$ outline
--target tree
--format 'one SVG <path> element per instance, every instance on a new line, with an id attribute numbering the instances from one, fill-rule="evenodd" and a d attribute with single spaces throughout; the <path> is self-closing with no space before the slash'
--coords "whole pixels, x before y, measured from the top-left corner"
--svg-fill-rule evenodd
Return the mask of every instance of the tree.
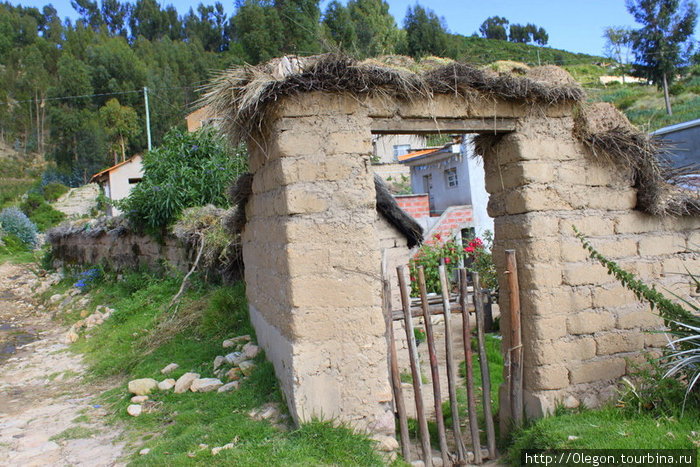
<path id="1" fill-rule="evenodd" d="M 190 7 L 189 12 L 183 19 L 185 38 L 189 41 L 196 40 L 200 41 L 205 50 L 213 52 L 221 52 L 228 48 L 227 20 L 223 6 L 220 2 L 216 2 L 213 6 L 207 6 L 200 4 L 197 9 L 198 16 Z"/>
<path id="2" fill-rule="evenodd" d="M 354 24 L 351 19 L 349 11 L 346 7 L 336 0 L 333 0 L 328 6 L 323 16 L 322 27 L 323 38 L 333 46 L 341 49 L 350 50 L 354 47 L 357 40 L 357 34 Z"/>
<path id="3" fill-rule="evenodd" d="M 232 19 L 236 41 L 241 45 L 247 61 L 253 64 L 263 62 L 280 55 L 283 43 L 282 32 L 282 24 L 276 9 L 266 0 L 239 0 L 236 13 Z"/>
<path id="4" fill-rule="evenodd" d="M 527 27 L 519 24 L 511 24 L 509 28 L 509 41 L 516 43 L 528 43 L 530 40 L 530 36 Z"/>
<path id="5" fill-rule="evenodd" d="M 527 25 L 514 24 L 510 25 L 510 36 L 509 40 L 512 42 L 521 43 L 525 43 L 534 42 L 542 46 L 548 42 L 548 35 L 544 28 L 535 25 L 529 22 Z"/>
<path id="6" fill-rule="evenodd" d="M 506 29 L 506 26 L 508 26 L 509 22 L 505 17 L 494 16 L 486 19 L 480 26 L 479 30 L 484 38 L 491 39 L 508 40 Z"/>
<path id="7" fill-rule="evenodd" d="M 625 74 L 625 68 L 629 60 L 629 48 L 631 44 L 630 29 L 623 27 L 608 27 L 604 29 L 603 37 L 606 41 L 604 48 L 604 54 L 617 62 L 621 71 L 623 82 L 624 84 Z"/>
<path id="8" fill-rule="evenodd" d="M 393 17 L 389 12 L 389 6 L 384 0 L 349 0 L 347 6 L 357 34 L 357 54 L 362 57 L 367 57 L 393 53 L 395 48 L 399 41 L 400 34 Z"/>
<path id="9" fill-rule="evenodd" d="M 115 165 L 119 162 L 115 148 L 117 145 L 121 151 L 121 162 L 125 161 L 126 145 L 130 139 L 137 135 L 140 130 L 137 113 L 130 107 L 126 106 L 122 106 L 116 98 L 111 98 L 99 111 L 99 115 L 107 134 L 112 140 L 112 151 Z"/>
<path id="10" fill-rule="evenodd" d="M 282 36 L 283 40 L 282 49 L 282 53 L 293 53 L 307 55 L 318 53 L 320 50 L 320 36 L 319 25 L 320 15 L 319 0 L 275 0 L 274 6 L 277 11 L 279 19 L 282 24 Z"/>
<path id="11" fill-rule="evenodd" d="M 445 28 L 442 21 L 438 18 L 432 10 L 426 10 L 418 4 L 414 8 L 409 7 L 404 22 L 404 28 L 406 32 L 407 53 L 413 57 L 420 57 L 428 55 L 444 55 L 447 47 L 447 36 Z"/>
<path id="12" fill-rule="evenodd" d="M 679 0 L 626 0 L 627 9 L 633 16 L 636 21 L 644 26 L 631 32 L 632 47 L 638 62 L 643 68 L 645 75 L 658 86 L 663 88 L 667 114 L 672 116 L 672 111 L 668 89 L 678 69 L 685 61 L 684 55 L 690 52 L 692 44 L 689 40 L 694 30 L 697 18 L 696 4 L 692 1 L 684 0 L 682 4 Z"/>

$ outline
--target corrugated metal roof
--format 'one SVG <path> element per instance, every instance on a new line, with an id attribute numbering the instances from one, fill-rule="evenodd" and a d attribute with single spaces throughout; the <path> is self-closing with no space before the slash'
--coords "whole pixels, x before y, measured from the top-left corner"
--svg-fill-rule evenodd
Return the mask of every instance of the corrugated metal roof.
<path id="1" fill-rule="evenodd" d="M 673 132 L 695 127 L 700 125 L 700 119 L 692 120 L 672 125 L 656 130 L 650 133 L 652 135 L 661 135 Z"/>

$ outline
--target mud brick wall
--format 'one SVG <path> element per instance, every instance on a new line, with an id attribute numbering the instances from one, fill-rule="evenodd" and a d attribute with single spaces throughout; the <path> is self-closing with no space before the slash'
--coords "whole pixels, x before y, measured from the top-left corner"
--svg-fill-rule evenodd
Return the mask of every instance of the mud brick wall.
<path id="1" fill-rule="evenodd" d="M 179 240 L 173 237 L 166 237 L 161 245 L 152 237 L 136 235 L 132 233 L 117 235 L 104 232 L 97 235 L 86 235 L 82 232 L 52 239 L 52 253 L 61 265 L 80 264 L 86 265 L 105 264 L 115 271 L 119 271 L 127 269 L 136 269 L 142 266 L 153 268 L 161 267 L 164 260 L 182 272 L 186 272 L 190 264 L 189 253 Z"/>
<path id="2" fill-rule="evenodd" d="M 573 121 L 570 112 L 556 115 L 521 119 L 519 130 L 504 137 L 485 154 L 486 186 L 491 193 L 489 213 L 495 220 L 494 258 L 499 270 L 504 268 L 504 249 L 515 249 L 517 253 L 521 305 L 524 379 L 524 403 L 527 417 L 538 417 L 552 411 L 558 402 L 573 408 L 581 403 L 593 408 L 616 394 L 613 384 L 631 370 L 631 363 L 643 361 L 642 350 L 653 352 L 666 342 L 664 335 L 646 331 L 662 329 L 662 320 L 646 306 L 640 303 L 595 261 L 590 259 L 572 230 L 573 224 L 604 254 L 649 283 L 664 286 L 682 295 L 691 293 L 691 285 L 684 276 L 673 274 L 700 266 L 697 256 L 686 252 L 700 237 L 700 218 L 655 218 L 635 210 L 637 199 L 631 173 L 612 164 L 597 161 L 583 145 L 573 138 Z M 510 349 L 508 316 L 503 312 L 504 352 Z M 501 310 L 508 310 L 508 293 L 501 293 Z M 501 420 L 508 419 L 508 404 L 501 403 Z M 508 291 L 506 279 L 501 275 L 501 291 Z M 506 401 L 506 387 L 501 387 L 501 400 Z"/>
<path id="3" fill-rule="evenodd" d="M 253 192 L 246 206 L 247 222 L 242 237 L 247 289 L 251 316 L 260 343 L 273 363 L 292 415 L 296 421 L 306 421 L 313 417 L 336 418 L 360 429 L 388 433 L 394 433 L 394 417 L 392 412 L 381 289 L 381 239 L 377 227 L 376 198 L 370 157 L 372 150 L 368 116 L 354 99 L 308 93 L 282 102 L 277 109 L 277 116 L 256 139 L 261 145 L 251 141 L 250 169 L 254 173 Z"/>

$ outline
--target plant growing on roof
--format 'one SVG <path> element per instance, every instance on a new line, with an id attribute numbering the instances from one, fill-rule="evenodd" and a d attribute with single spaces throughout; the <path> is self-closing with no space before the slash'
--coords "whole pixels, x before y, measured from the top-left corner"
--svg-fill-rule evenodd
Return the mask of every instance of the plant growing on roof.
<path id="1" fill-rule="evenodd" d="M 148 232 L 159 237 L 179 217 L 183 210 L 189 207 L 211 204 L 221 207 L 228 204 L 225 195 L 225 188 L 242 173 L 247 170 L 247 154 L 244 147 L 240 146 L 234 150 L 228 147 L 214 128 L 204 128 L 193 133 L 187 133 L 174 129 L 166 134 L 162 145 L 146 153 L 143 159 L 144 174 L 142 182 L 135 186 L 128 198 L 116 204 L 134 226 L 143 228 Z"/>

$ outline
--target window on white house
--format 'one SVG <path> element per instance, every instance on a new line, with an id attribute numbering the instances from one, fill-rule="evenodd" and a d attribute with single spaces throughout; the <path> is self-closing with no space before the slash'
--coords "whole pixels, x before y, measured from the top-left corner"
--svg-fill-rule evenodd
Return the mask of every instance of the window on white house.
<path id="1" fill-rule="evenodd" d="M 457 187 L 459 183 L 458 180 L 457 173 L 457 169 L 455 168 L 451 168 L 444 171 L 445 177 L 445 181 L 446 185 L 448 188 L 452 188 Z"/>
<path id="2" fill-rule="evenodd" d="M 394 145 L 393 148 L 394 156 L 394 160 L 398 160 L 398 157 L 402 155 L 407 154 L 410 150 L 412 145 L 408 144 L 402 144 L 400 145 Z"/>

